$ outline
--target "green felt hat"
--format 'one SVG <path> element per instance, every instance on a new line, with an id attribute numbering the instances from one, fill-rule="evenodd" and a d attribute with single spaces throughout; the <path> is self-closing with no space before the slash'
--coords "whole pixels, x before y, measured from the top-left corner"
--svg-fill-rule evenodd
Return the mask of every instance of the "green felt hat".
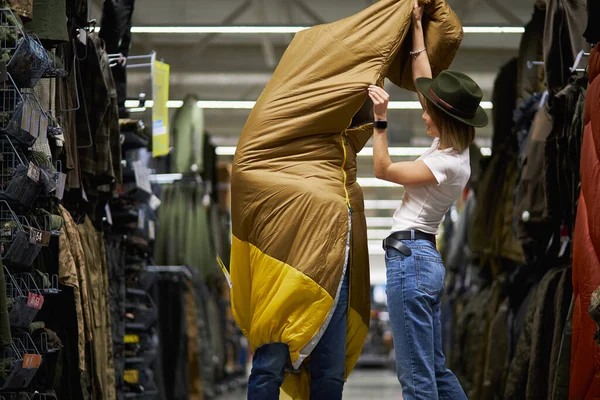
<path id="1" fill-rule="evenodd" d="M 415 82 L 417 88 L 421 94 L 442 111 L 448 115 L 468 125 L 476 127 L 485 127 L 488 123 L 488 118 L 486 113 L 480 105 L 483 95 L 481 88 L 469 77 L 463 73 L 447 70 L 441 72 L 435 79 L 425 78 L 418 78 Z"/>

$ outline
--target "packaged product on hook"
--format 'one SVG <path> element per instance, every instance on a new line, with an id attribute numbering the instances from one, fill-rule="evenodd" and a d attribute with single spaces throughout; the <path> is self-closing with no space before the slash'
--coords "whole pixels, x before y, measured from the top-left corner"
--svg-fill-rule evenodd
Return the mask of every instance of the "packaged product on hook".
<path id="1" fill-rule="evenodd" d="M 42 175 L 41 168 L 30 162 L 28 166 L 22 164 L 18 165 L 15 173 L 6 189 L 5 194 L 11 198 L 27 206 L 33 206 L 33 205 L 41 190 L 40 181 Z"/>
<path id="2" fill-rule="evenodd" d="M 38 40 L 32 36 L 25 34 L 19 41 L 17 48 L 15 52 L 7 66 L 8 71 L 19 88 L 33 88 L 39 81 L 43 77 L 44 73 L 52 67 L 53 63 L 47 52 Z"/>
<path id="3" fill-rule="evenodd" d="M 36 232 L 34 231 L 18 230 L 11 245 L 5 255 L 3 260 L 6 264 L 21 267 L 30 267 L 33 263 L 41 250 L 42 246 L 34 236 L 32 239 L 32 232 Z"/>

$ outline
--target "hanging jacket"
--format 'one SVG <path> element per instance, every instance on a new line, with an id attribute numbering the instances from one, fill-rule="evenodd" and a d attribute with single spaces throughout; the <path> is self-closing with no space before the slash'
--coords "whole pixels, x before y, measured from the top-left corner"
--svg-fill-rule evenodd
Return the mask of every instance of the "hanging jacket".
<path id="1" fill-rule="evenodd" d="M 549 100 L 551 114 L 553 110 L 554 95 L 566 85 L 571 73 L 569 69 L 573 64 L 578 53 L 582 50 L 590 50 L 583 36 L 586 17 L 586 8 L 584 0 L 548 0 L 544 30 L 544 62 L 546 85 L 550 95 Z"/>
<path id="2" fill-rule="evenodd" d="M 522 160 L 522 166 L 515 191 L 514 197 L 513 222 L 516 235 L 520 242 L 529 265 L 534 265 L 540 258 L 544 258 L 551 235 L 551 223 L 547 197 L 545 168 L 546 164 L 546 141 L 552 129 L 552 122 L 545 105 L 535 113 L 529 132 L 528 138 L 523 144 L 521 151 L 523 155 Z"/>
<path id="3" fill-rule="evenodd" d="M 470 247 L 475 257 L 485 269 L 490 266 L 490 261 L 502 261 L 509 260 L 515 263 L 524 263 L 524 257 L 522 249 L 513 232 L 512 221 L 514 189 L 517 177 L 517 161 L 518 155 L 517 138 L 513 116 L 514 106 L 516 99 L 517 77 L 517 62 L 514 58 L 502 67 L 494 83 L 493 101 L 495 105 L 494 110 L 494 134 L 492 140 L 493 155 L 487 160 L 480 179 L 475 189 L 478 201 L 474 212 L 472 234 L 470 240 Z"/>
<path id="4" fill-rule="evenodd" d="M 368 329 L 370 309 L 368 250 L 362 190 L 356 181 L 356 156 L 371 137 L 372 125 L 356 121 L 355 128 L 349 129 L 354 116 L 367 101 L 367 89 L 370 84 L 382 84 L 385 77 L 405 88 L 412 89 L 410 25 L 413 6 L 412 0 L 383 0 L 356 15 L 343 20 L 302 31 L 295 36 L 248 119 L 239 141 L 232 171 L 232 227 L 233 233 L 231 257 L 232 305 L 236 321 L 254 349 L 272 342 L 288 343 L 292 365 L 297 370 L 319 341 L 335 308 L 346 267 L 350 268 L 350 300 L 347 326 L 346 376 L 350 373 L 360 354 Z M 434 76 L 447 67 L 452 61 L 463 36 L 461 23 L 444 0 L 425 0 L 424 28 L 427 48 Z M 308 375 L 304 367 L 300 374 L 287 375 L 282 389 L 294 398 L 308 398 Z"/>
<path id="5" fill-rule="evenodd" d="M 511 147 L 517 142 L 512 134 L 514 126 L 513 114 L 517 99 L 518 65 L 517 59 L 512 59 L 502 66 L 494 82 L 492 101 L 494 105 L 492 112 L 493 118 L 492 154 L 496 153 L 500 148 Z"/>
<path id="6" fill-rule="evenodd" d="M 204 115 L 203 110 L 197 107 L 197 98 L 188 94 L 184 100 L 182 107 L 177 110 L 173 118 L 171 134 L 175 149 L 174 154 L 172 170 L 180 173 L 203 172 L 203 162 L 205 139 Z"/>
<path id="7" fill-rule="evenodd" d="M 600 104 L 600 49 L 596 46 L 590 55 L 588 72 L 590 84 L 587 91 L 584 117 L 585 127 L 581 153 L 581 187 L 573 240 L 573 275 L 574 305 L 572 335 L 570 398 L 587 400 L 600 397 L 600 349 L 594 340 L 595 324 L 588 312 L 592 293 L 600 284 L 600 185 L 598 185 L 598 169 L 600 169 L 600 114 L 597 110 Z"/>
<path id="8" fill-rule="evenodd" d="M 518 65 L 517 100 L 516 106 L 530 97 L 535 93 L 541 92 L 545 90 L 544 70 L 543 65 L 535 65 L 530 69 L 528 62 L 543 60 L 543 39 L 546 10 L 540 7 L 536 4 L 530 21 L 525 27 L 525 31 L 521 39 L 519 50 Z"/>
<path id="9" fill-rule="evenodd" d="M 583 121 L 583 115 L 584 103 L 587 85 L 587 78 L 574 76 L 569 79 L 569 83 L 559 92 L 554 97 L 554 109 L 552 121 L 552 130 L 546 141 L 546 197 L 555 225 L 553 229 L 558 230 L 561 224 L 565 224 L 572 233 L 576 211 L 576 203 L 579 196 L 579 178 L 580 174 L 579 167 L 582 135 L 584 126 Z"/>
<path id="10" fill-rule="evenodd" d="M 587 28 L 584 34 L 585 37 L 588 42 L 594 44 L 600 42 L 600 24 L 597 23 L 600 17 L 600 3 L 596 0 L 587 0 L 587 9 L 588 17 Z"/>
<path id="11" fill-rule="evenodd" d="M 504 396 L 506 400 L 520 399 L 533 400 L 544 400 L 549 398 L 553 391 L 555 373 L 558 367 L 560 345 L 562 341 L 562 334 L 570 303 L 571 293 L 571 285 L 569 281 L 571 274 L 571 269 L 564 266 L 559 266 L 548 270 L 533 293 L 527 312 L 524 326 L 517 345 L 515 355 L 511 362 L 506 381 Z"/>

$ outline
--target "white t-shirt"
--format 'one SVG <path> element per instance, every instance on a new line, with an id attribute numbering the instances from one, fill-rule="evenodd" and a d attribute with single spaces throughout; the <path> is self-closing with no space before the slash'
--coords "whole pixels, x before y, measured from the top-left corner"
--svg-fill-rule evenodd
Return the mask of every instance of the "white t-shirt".
<path id="1" fill-rule="evenodd" d="M 459 198 L 470 177 L 470 157 L 468 148 L 459 153 L 452 149 L 438 150 L 440 139 L 436 138 L 429 149 L 418 159 L 423 161 L 429 168 L 439 184 L 434 184 L 418 186 L 405 186 L 405 192 L 401 204 L 393 216 L 392 232 L 407 230 L 418 230 L 431 234 L 437 234 L 439 226 L 452 203 Z"/>

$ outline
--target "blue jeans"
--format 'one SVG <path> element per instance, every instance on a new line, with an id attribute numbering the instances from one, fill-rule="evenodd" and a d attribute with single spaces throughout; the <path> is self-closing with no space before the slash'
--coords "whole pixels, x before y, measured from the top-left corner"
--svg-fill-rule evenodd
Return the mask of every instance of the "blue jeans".
<path id="1" fill-rule="evenodd" d="M 337 400 L 342 398 L 345 374 L 346 342 L 346 330 L 348 303 L 349 277 L 348 271 L 344 278 L 337 306 L 328 327 L 317 345 L 311 354 L 309 366 L 311 379 L 310 400 Z M 257 349 L 253 358 L 253 365 L 248 384 L 248 400 L 278 400 L 280 396 L 280 387 L 284 379 L 284 371 L 289 359 L 289 350 L 287 345 L 283 343 L 270 343 Z"/>
<path id="2" fill-rule="evenodd" d="M 446 366 L 442 346 L 442 330 L 440 316 L 440 305 L 444 290 L 445 269 L 438 251 L 431 242 L 424 240 L 407 240 L 402 242 L 412 250 L 412 255 L 407 257 L 393 248 L 386 249 L 387 290 L 388 306 L 394 344 L 398 378 L 402 386 L 404 400 L 466 400 L 467 398 L 456 377 Z"/>

